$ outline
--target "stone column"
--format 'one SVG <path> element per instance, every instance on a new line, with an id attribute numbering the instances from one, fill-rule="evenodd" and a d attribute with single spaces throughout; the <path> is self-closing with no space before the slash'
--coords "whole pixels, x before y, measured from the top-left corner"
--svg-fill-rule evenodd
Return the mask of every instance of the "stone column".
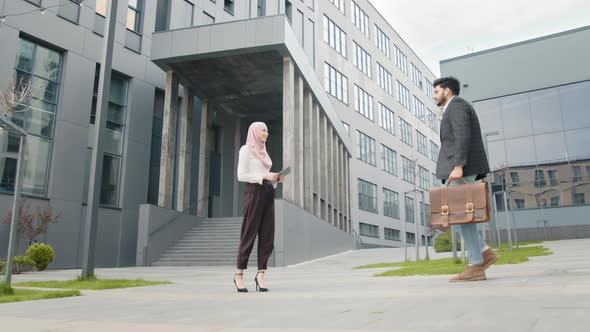
<path id="1" fill-rule="evenodd" d="M 200 137 L 199 160 L 199 175 L 197 201 L 197 215 L 204 218 L 208 218 L 209 194 L 209 175 L 210 153 L 210 147 L 208 125 L 210 105 L 208 105 L 208 100 L 204 98 L 201 101 L 201 120 Z"/>
<path id="2" fill-rule="evenodd" d="M 294 91 L 295 101 L 294 106 L 295 120 L 293 124 L 295 133 L 294 139 L 295 157 L 295 165 L 291 165 L 292 169 L 294 170 L 293 179 L 295 186 L 295 202 L 297 206 L 304 207 L 304 133 L 303 129 L 304 121 L 304 82 L 301 76 L 297 73 L 295 73 L 295 87 Z"/>
<path id="3" fill-rule="evenodd" d="M 314 215 L 321 217 L 321 186 L 320 182 L 322 178 L 321 177 L 323 173 L 320 162 L 321 158 L 321 148 L 320 121 L 320 117 L 321 109 L 318 104 L 314 103 L 313 110 L 313 137 L 312 141 L 313 151 L 313 170 L 314 168 L 313 177 L 314 190 L 316 194 L 314 205 L 315 205 Z"/>
<path id="4" fill-rule="evenodd" d="M 160 172 L 159 183 L 158 206 L 173 209 L 172 203 L 174 186 L 173 182 L 174 178 L 175 151 L 176 141 L 176 130 L 178 111 L 178 90 L 179 80 L 177 75 L 172 70 L 168 70 L 166 78 L 166 86 L 165 93 L 161 149 Z"/>
<path id="5" fill-rule="evenodd" d="M 333 128 L 330 122 L 326 119 L 328 129 L 327 132 L 327 138 L 328 142 L 327 147 L 327 178 L 328 182 L 327 189 L 327 201 L 329 202 L 328 219 L 330 224 L 334 225 L 334 216 L 333 218 L 334 210 L 334 199 L 335 195 L 334 190 L 334 178 L 333 167 L 334 163 L 333 152 L 334 137 Z"/>
<path id="6" fill-rule="evenodd" d="M 193 133 L 192 135 L 193 121 L 194 95 L 188 87 L 184 87 L 184 96 L 181 107 L 179 121 L 180 128 L 178 164 L 177 191 L 176 209 L 179 211 L 186 211 L 190 209 L 190 194 L 191 172 L 192 149 L 193 143 Z"/>
<path id="7" fill-rule="evenodd" d="M 296 186 L 295 143 L 294 141 L 295 131 L 295 70 L 293 60 L 289 57 L 285 57 L 283 60 L 283 140 L 283 167 L 291 166 L 292 172 L 289 179 L 283 183 L 283 199 L 296 204 L 296 197 L 295 190 Z"/>
<path id="8" fill-rule="evenodd" d="M 303 122 L 303 140 L 304 152 L 303 156 L 304 166 L 303 178 L 304 190 L 304 209 L 313 214 L 314 214 L 313 188 L 314 184 L 314 171 L 313 152 L 314 147 L 313 130 L 314 126 L 313 115 L 313 96 L 310 90 L 305 89 L 304 93 Z"/>

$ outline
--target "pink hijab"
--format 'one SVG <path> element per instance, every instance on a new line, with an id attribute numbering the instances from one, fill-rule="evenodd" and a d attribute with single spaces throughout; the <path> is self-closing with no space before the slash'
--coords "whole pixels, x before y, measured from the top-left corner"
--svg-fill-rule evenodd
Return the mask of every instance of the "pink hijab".
<path id="1" fill-rule="evenodd" d="M 250 147 L 250 151 L 254 154 L 255 158 L 261 161 L 265 167 L 269 168 L 273 165 L 271 159 L 266 150 L 265 142 L 262 141 L 260 137 L 261 137 L 263 129 L 267 129 L 266 123 L 260 122 L 255 122 L 250 125 L 247 138 L 246 145 Z"/>

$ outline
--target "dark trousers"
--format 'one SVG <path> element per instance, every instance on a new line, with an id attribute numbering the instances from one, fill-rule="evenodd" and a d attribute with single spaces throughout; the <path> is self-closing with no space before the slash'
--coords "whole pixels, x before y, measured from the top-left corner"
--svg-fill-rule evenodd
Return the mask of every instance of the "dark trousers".
<path id="1" fill-rule="evenodd" d="M 244 216 L 241 233 L 237 262 L 237 269 L 246 269 L 249 257 L 252 250 L 256 236 L 258 235 L 258 269 L 263 270 L 267 269 L 267 262 L 274 248 L 274 235 L 275 225 L 274 206 L 275 190 L 270 181 L 264 180 L 263 185 L 247 183 L 244 195 Z"/>

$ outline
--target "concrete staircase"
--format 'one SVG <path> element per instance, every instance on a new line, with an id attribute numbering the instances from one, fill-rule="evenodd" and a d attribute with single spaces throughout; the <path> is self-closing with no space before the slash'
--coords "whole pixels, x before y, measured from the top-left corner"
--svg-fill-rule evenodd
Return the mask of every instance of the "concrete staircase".
<path id="1" fill-rule="evenodd" d="M 176 243 L 163 254 L 160 259 L 152 264 L 154 266 L 235 266 L 239 244 L 240 233 L 242 222 L 242 217 L 237 218 L 210 218 L 200 222 L 190 230 Z M 251 266 L 256 266 L 257 258 L 257 240 L 253 248 L 248 265 Z"/>

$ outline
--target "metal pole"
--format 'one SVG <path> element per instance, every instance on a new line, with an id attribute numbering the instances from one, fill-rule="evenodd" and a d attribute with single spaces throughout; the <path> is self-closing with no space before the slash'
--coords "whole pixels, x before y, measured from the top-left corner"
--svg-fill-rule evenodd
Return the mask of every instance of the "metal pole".
<path id="1" fill-rule="evenodd" d="M 488 136 L 500 135 L 498 131 L 494 131 L 492 132 L 487 132 L 483 134 L 484 138 L 484 148 L 486 156 L 489 159 Z M 492 188 L 491 181 L 488 181 L 488 197 L 493 198 Z M 497 222 L 495 215 L 491 214 L 490 215 L 490 229 L 492 224 Z M 500 243 L 499 236 L 496 243 L 498 247 L 500 247 Z M 492 171 L 492 175 L 493 177 L 493 173 Z M 496 223 L 496 227 L 497 229 L 497 225 Z"/>
<path id="2" fill-rule="evenodd" d="M 13 265 L 13 259 L 16 242 L 16 236 L 18 225 L 18 201 L 20 196 L 22 181 L 24 160 L 26 144 L 26 136 L 22 134 L 20 136 L 20 143 L 17 164 L 16 179 L 12 210 L 8 252 L 7 263 L 5 275 L 5 282 L 9 287 L 11 284 Z"/>
<path id="3" fill-rule="evenodd" d="M 92 150 L 92 155 L 89 179 L 87 206 L 85 222 L 82 263 L 82 278 L 87 278 L 94 275 L 95 256 L 97 232 L 97 225 L 98 211 L 102 177 L 104 132 L 106 125 L 110 87 L 114 41 L 118 0 L 110 0 L 108 6 L 105 32 L 103 42 L 102 59 L 100 71 L 95 124 L 94 147 Z"/>
<path id="4" fill-rule="evenodd" d="M 464 263 L 466 262 L 466 252 L 464 240 L 464 238 L 461 234 L 460 238 L 461 250 L 461 262 Z"/>
<path id="5" fill-rule="evenodd" d="M 519 247 L 518 238 L 517 234 L 516 225 L 514 214 L 514 210 L 511 210 L 510 214 L 511 224 L 513 232 L 514 239 L 515 241 L 515 245 L 518 250 Z M 511 191 L 507 191 L 511 199 L 512 197 Z"/>
<path id="6" fill-rule="evenodd" d="M 506 193 L 506 191 L 503 191 L 503 194 L 505 205 L 506 220 L 507 230 L 508 237 L 509 251 L 512 252 L 512 239 L 510 223 L 509 210 L 508 203 L 508 199 Z"/>
<path id="7" fill-rule="evenodd" d="M 408 261 L 407 254 L 407 224 L 406 226 L 407 221 L 408 220 L 403 220 L 403 238 L 404 256 L 404 261 L 406 262 Z M 404 198 L 404 205 L 405 203 L 405 196 Z M 407 219 L 407 217 L 405 218 Z"/>

